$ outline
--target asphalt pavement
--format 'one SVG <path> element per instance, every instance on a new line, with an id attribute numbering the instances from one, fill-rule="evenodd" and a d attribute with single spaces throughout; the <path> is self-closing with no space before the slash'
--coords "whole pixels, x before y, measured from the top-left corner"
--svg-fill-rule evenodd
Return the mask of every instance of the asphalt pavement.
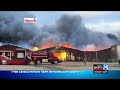
<path id="1" fill-rule="evenodd" d="M 119 64 L 116 62 L 112 63 L 111 61 L 111 63 L 101 62 L 97 63 L 99 62 L 87 62 L 87 65 L 84 64 L 84 62 L 64 62 L 57 64 L 44 63 L 40 65 L 33 65 L 35 64 L 31 62 L 30 65 L 0 65 L 0 70 L 93 70 L 93 64 L 108 64 L 109 66 L 109 70 L 120 70 L 120 64 Z"/>

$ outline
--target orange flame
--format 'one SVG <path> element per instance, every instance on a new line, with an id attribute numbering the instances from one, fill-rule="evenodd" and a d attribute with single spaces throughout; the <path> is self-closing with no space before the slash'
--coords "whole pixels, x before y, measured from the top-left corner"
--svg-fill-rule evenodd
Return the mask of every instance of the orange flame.
<path id="1" fill-rule="evenodd" d="M 53 53 L 54 55 L 55 56 L 59 58 L 60 60 L 61 56 L 61 53 Z"/>
<path id="2" fill-rule="evenodd" d="M 34 51 L 38 51 L 40 49 L 38 47 L 34 47 L 33 49 Z"/>
<path id="3" fill-rule="evenodd" d="M 55 47 L 59 45 L 55 43 L 46 42 L 43 42 L 40 47 L 40 49 L 47 49 L 45 48 Z"/>
<path id="4" fill-rule="evenodd" d="M 53 52 L 54 56 L 58 57 L 60 60 L 65 61 L 66 59 L 66 52 L 54 52 L 54 54 Z"/>
<path id="5" fill-rule="evenodd" d="M 87 48 L 89 49 L 85 49 L 85 51 L 96 51 L 96 48 Z"/>
<path id="6" fill-rule="evenodd" d="M 67 43 L 63 44 L 58 45 L 60 46 L 66 47 L 69 48 L 73 48 L 73 46 L 71 44 Z"/>
<path id="7" fill-rule="evenodd" d="M 40 49 L 44 49 L 52 47 L 61 46 L 69 48 L 73 48 L 73 46 L 71 44 L 67 43 L 63 44 L 59 44 L 47 42 L 43 42 L 40 47 Z"/>
<path id="8" fill-rule="evenodd" d="M 84 49 L 84 51 L 96 51 L 97 49 L 95 45 L 87 45 Z"/>

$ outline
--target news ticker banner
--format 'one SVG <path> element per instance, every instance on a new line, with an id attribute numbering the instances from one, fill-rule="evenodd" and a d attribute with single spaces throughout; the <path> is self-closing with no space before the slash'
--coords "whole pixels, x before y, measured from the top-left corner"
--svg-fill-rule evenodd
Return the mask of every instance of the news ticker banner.
<path id="1" fill-rule="evenodd" d="M 107 73 L 94 73 L 94 71 L 92 70 L 66 70 L 68 71 L 62 70 L 63 71 L 59 70 L 36 70 L 38 71 L 34 70 L 11 70 L 9 71 L 0 71 L 0 79 L 120 79 L 120 70 L 109 70 L 109 72 Z"/>

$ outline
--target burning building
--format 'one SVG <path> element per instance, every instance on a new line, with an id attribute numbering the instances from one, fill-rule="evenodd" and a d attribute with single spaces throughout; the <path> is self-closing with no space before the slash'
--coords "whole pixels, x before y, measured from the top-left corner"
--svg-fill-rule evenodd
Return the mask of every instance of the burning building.
<path id="1" fill-rule="evenodd" d="M 78 61 L 79 59 L 79 61 L 82 60 L 83 60 L 84 56 L 84 52 L 73 48 L 69 48 L 61 46 L 56 46 L 58 47 L 52 47 L 40 50 L 41 51 L 49 52 L 53 52 L 54 55 L 60 59 L 64 61 Z"/>
<path id="2" fill-rule="evenodd" d="M 51 47 L 39 50 L 41 52 L 53 52 L 53 54 L 61 60 L 64 61 L 83 61 L 85 57 L 87 61 L 90 62 L 105 62 L 110 60 L 113 61 L 118 61 L 116 60 L 120 59 L 120 45 L 115 45 L 113 46 L 112 46 L 109 48 L 101 50 L 95 51 L 83 51 L 78 49 L 67 47 L 61 46 Z M 32 52 L 33 51 L 25 48 L 24 48 L 12 45 L 2 45 L 4 46 L 0 46 L 0 54 L 5 53 L 6 56 L 12 61 L 12 60 L 23 61 L 25 57 L 27 54 Z M 38 48 L 36 47 L 33 49 L 38 50 Z"/>
<path id="3" fill-rule="evenodd" d="M 60 46 L 56 47 L 52 47 L 40 50 L 40 51 L 49 52 L 53 52 L 55 56 L 64 61 L 83 61 L 85 57 L 88 62 L 90 61 L 91 62 L 101 62 L 114 61 L 118 61 L 116 60 L 120 59 L 120 45 L 115 45 L 111 47 L 106 49 L 95 51 L 84 51 L 77 49 L 64 47 Z"/>
<path id="4" fill-rule="evenodd" d="M 83 22 L 82 24 L 82 17 L 79 15 L 61 15 L 61 17 L 57 20 L 56 20 L 54 24 L 48 25 L 43 25 L 42 27 L 38 28 L 39 27 L 33 24 L 24 24 L 23 22 L 23 18 L 28 17 L 33 17 L 35 16 L 27 12 L 0 12 L 0 44 L 11 43 L 16 45 L 20 45 L 23 47 L 31 48 L 35 46 L 37 46 L 33 49 L 36 51 L 40 49 L 38 48 L 42 49 L 39 51 L 51 51 L 55 53 L 53 54 L 64 61 L 68 60 L 69 61 L 82 61 L 85 57 L 87 60 L 88 61 L 105 61 L 109 59 L 115 59 L 113 60 L 120 58 L 119 51 L 119 46 L 110 47 L 110 46 L 115 45 L 119 43 L 120 45 L 120 41 L 116 39 L 111 37 L 111 35 L 107 35 L 104 33 L 91 30 L 90 30 L 86 27 L 85 26 Z M 0 47 L 0 51 L 1 53 L 4 52 L 12 59 L 16 60 L 20 58 L 24 58 L 25 54 L 27 49 L 23 48 L 16 47 L 9 45 L 4 45 Z M 65 43 L 70 43 L 68 44 L 63 44 Z M 21 52 L 22 50 L 22 54 Z"/>

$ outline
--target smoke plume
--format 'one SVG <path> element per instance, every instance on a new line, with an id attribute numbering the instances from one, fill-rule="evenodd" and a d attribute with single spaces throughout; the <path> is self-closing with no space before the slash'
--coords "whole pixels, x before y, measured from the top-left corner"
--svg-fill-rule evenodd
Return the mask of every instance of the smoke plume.
<path id="1" fill-rule="evenodd" d="M 36 17 L 26 12 L 10 12 L 6 11 L 8 12 L 0 12 L 0 44 L 3 44 L 8 43 L 13 44 L 20 45 L 24 47 L 30 47 L 28 48 L 34 47 L 47 48 L 53 46 L 58 46 L 59 44 L 70 43 L 73 47 L 81 49 L 85 49 L 89 44 L 89 48 L 91 45 L 97 48 L 97 49 L 101 49 L 110 47 L 112 45 L 119 43 L 118 40 L 115 40 L 106 36 L 104 33 L 98 32 L 94 32 L 86 28 L 82 22 L 82 18 L 78 15 L 73 16 L 69 15 L 63 15 L 58 19 L 54 25 L 48 26 L 46 25 L 40 28 L 39 28 L 34 24 L 32 24 L 24 23 L 23 19 L 29 17 Z"/>

